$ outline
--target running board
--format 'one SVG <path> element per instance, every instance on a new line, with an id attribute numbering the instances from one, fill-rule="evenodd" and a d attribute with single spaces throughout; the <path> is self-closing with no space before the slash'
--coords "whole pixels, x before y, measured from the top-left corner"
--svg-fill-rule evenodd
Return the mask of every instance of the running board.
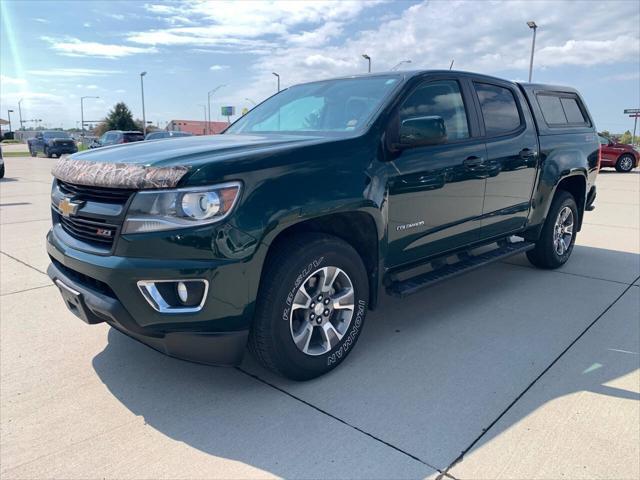
<path id="1" fill-rule="evenodd" d="M 387 292 L 392 295 L 402 298 L 414 293 L 434 284 L 473 270 L 480 267 L 509 257 L 533 249 L 535 245 L 533 242 L 522 241 L 513 243 L 504 241 L 498 243 L 497 248 L 475 255 L 465 251 L 455 255 L 458 259 L 454 264 L 443 263 L 443 259 L 437 259 L 431 262 L 434 270 L 403 280 L 398 280 L 391 283 L 387 288 Z"/>

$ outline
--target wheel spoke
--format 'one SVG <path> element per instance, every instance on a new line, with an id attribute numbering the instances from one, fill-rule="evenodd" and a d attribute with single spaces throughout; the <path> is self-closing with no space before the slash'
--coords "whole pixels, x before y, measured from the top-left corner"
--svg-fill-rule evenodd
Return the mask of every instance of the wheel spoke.
<path id="1" fill-rule="evenodd" d="M 321 330 L 323 338 L 325 343 L 326 351 L 331 350 L 336 343 L 339 342 L 342 337 L 332 324 L 329 321 L 322 326 Z"/>
<path id="2" fill-rule="evenodd" d="M 565 233 L 572 235 L 573 233 L 573 223 L 571 223 L 565 226 Z"/>
<path id="3" fill-rule="evenodd" d="M 308 308 L 312 300 L 311 296 L 309 294 L 306 289 L 305 284 L 303 284 L 299 289 L 294 298 L 292 306 L 292 311 L 303 308 Z"/>
<path id="4" fill-rule="evenodd" d="M 308 351 L 309 343 L 311 339 L 313 331 L 313 326 L 307 322 L 303 327 L 302 331 L 297 334 L 298 335 L 294 334 L 293 338 L 294 342 L 298 347 L 301 350 L 305 353 Z"/>
<path id="5" fill-rule="evenodd" d="M 340 271 L 337 267 L 325 267 L 323 270 L 324 277 L 323 281 L 322 292 L 328 292 L 333 285 Z"/>
<path id="6" fill-rule="evenodd" d="M 353 288 L 349 287 L 336 295 L 332 297 L 333 305 L 334 310 L 346 309 L 347 310 L 354 310 L 354 293 Z"/>

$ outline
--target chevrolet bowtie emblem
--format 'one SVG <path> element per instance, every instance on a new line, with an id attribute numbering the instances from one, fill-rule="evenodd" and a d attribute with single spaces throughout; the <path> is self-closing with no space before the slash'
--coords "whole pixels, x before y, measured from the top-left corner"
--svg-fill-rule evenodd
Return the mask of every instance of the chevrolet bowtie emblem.
<path id="1" fill-rule="evenodd" d="M 84 202 L 74 202 L 71 198 L 65 197 L 60 200 L 58 204 L 58 208 L 60 212 L 64 217 L 68 217 L 77 213 L 78 209 L 82 206 Z"/>

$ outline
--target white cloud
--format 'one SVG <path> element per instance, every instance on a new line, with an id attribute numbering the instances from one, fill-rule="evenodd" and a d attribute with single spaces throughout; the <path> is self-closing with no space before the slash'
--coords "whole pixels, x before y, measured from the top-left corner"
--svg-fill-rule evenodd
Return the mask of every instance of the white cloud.
<path id="1" fill-rule="evenodd" d="M 228 65 L 224 65 L 216 64 L 209 67 L 209 70 L 214 71 L 218 71 L 228 69 L 229 67 Z"/>
<path id="2" fill-rule="evenodd" d="M 87 56 L 92 57 L 98 57 L 114 59 L 136 54 L 149 53 L 154 53 L 157 51 L 154 47 L 144 48 L 124 45 L 112 44 L 106 44 L 95 42 L 86 42 L 76 38 L 66 37 L 61 39 L 44 36 L 40 38 L 50 43 L 52 49 L 58 52 L 62 55 L 68 56 L 83 57 Z"/>
<path id="3" fill-rule="evenodd" d="M 4 75 L 0 75 L 0 85 L 6 86 L 11 85 L 23 85 L 27 83 L 25 79 L 21 78 L 13 77 Z"/>
<path id="4" fill-rule="evenodd" d="M 301 2 L 281 1 L 266 2 L 262 1 L 210 1 L 198 2 L 188 1 L 173 5 L 161 4 L 148 4 L 144 7 L 150 12 L 164 19 L 174 19 L 179 16 L 177 23 L 189 25 L 144 31 L 132 33 L 127 39 L 132 42 L 145 45 L 160 45 L 231 46 L 236 49 L 263 47 L 274 48 L 280 43 L 311 44 L 319 46 L 342 32 L 342 25 L 352 20 L 365 9 L 377 4 L 381 0 L 335 2 L 330 0 L 318 0 Z M 306 29 L 302 32 L 296 32 L 301 27 Z M 278 42 L 273 42 L 273 37 L 278 37 Z"/>
<path id="5" fill-rule="evenodd" d="M 118 70 L 91 69 L 85 68 L 51 68 L 49 69 L 35 69 L 26 71 L 29 75 L 49 77 L 100 77 L 123 73 L 122 71 Z"/>
<path id="6" fill-rule="evenodd" d="M 35 21 L 41 23 L 45 24 L 49 24 L 50 22 L 49 20 L 42 18 L 34 18 Z"/>

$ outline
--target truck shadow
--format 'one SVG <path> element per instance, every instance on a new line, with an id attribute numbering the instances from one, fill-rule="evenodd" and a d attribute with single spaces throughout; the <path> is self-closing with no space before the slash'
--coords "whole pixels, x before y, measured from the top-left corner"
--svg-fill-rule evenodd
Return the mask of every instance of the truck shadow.
<path id="1" fill-rule="evenodd" d="M 340 367 L 327 376 L 303 384 L 275 378 L 247 357 L 242 369 L 443 470 L 465 449 L 623 292 L 627 285 L 581 276 L 525 269 L 518 265 L 494 264 L 402 300 L 386 297 L 378 310 L 370 314 L 358 346 Z M 112 329 L 105 349 L 93 359 L 93 368 L 110 391 L 134 414 L 143 416 L 147 424 L 160 432 L 211 455 L 233 459 L 282 477 L 309 477 L 309 465 L 315 465 L 314 477 L 396 476 L 388 456 L 371 453 L 382 445 L 236 369 L 214 368 L 171 359 L 145 347 Z M 621 331 L 619 322 L 612 322 L 611 336 L 564 367 L 562 380 L 546 384 L 542 392 L 537 391 L 533 403 L 527 393 L 507 414 L 482 437 L 480 445 L 497 436 L 546 403 L 571 393 L 587 391 L 628 401 L 640 401 L 638 392 L 611 387 L 606 383 L 639 369 L 638 332 Z M 638 264 L 639 255 L 587 247 L 576 247 L 585 259 L 603 254 L 622 264 Z M 332 451 L 332 465 L 327 464 L 306 447 L 312 430 L 314 444 L 354 443 Z M 361 441 L 367 445 L 367 469 L 363 468 Z M 625 295 L 638 295 L 635 286 Z M 604 315 L 593 328 L 610 318 Z M 400 454 L 400 461 L 413 462 Z M 553 374 L 556 364 L 543 378 Z"/>

